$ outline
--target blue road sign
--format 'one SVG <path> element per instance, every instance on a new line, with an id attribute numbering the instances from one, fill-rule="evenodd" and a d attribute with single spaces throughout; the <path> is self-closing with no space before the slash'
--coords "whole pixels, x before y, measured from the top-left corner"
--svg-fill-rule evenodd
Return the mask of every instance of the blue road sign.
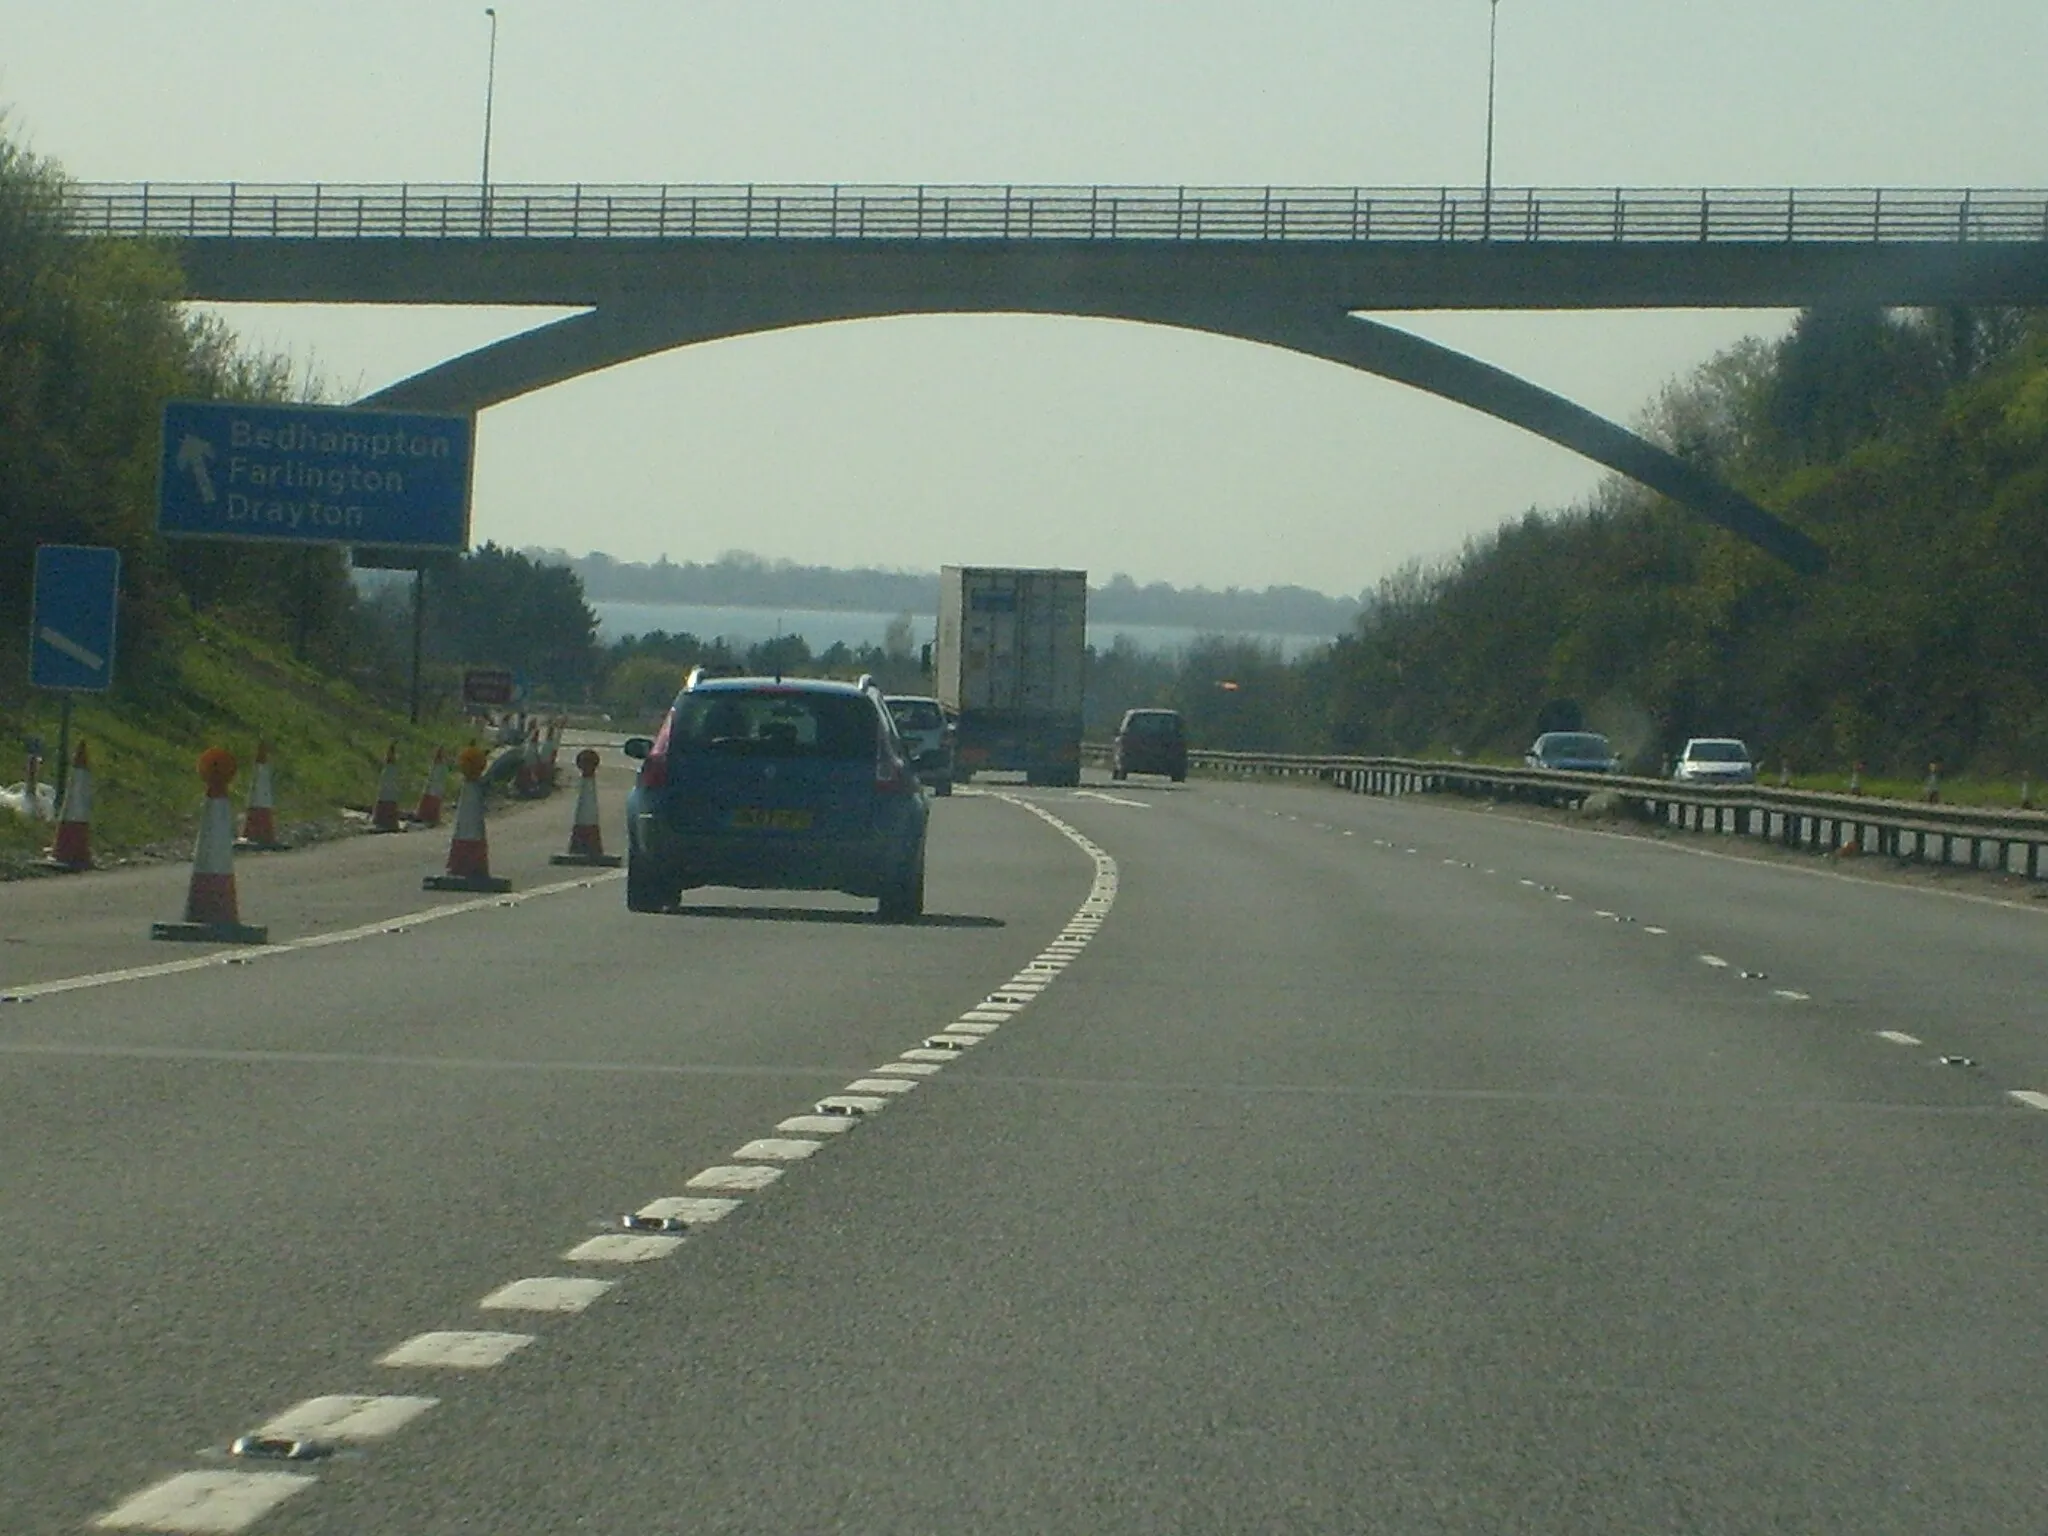
<path id="1" fill-rule="evenodd" d="M 467 548 L 472 457 L 472 419 L 458 416 L 222 401 L 181 401 L 165 405 L 159 483 L 159 530 L 168 537 L 459 550 Z"/>
<path id="2" fill-rule="evenodd" d="M 70 691 L 106 691 L 113 679 L 120 554 L 113 548 L 45 544 L 36 548 L 31 623 L 30 683 L 37 688 Z"/>

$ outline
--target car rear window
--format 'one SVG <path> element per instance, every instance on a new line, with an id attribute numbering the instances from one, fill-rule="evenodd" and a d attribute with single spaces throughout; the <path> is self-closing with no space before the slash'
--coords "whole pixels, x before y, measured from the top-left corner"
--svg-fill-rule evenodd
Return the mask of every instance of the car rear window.
<path id="1" fill-rule="evenodd" d="M 1178 715 L 1170 712 L 1141 712 L 1130 715 L 1123 726 L 1126 733 L 1137 735 L 1169 735 L 1178 734 L 1181 728 L 1181 721 Z"/>
<path id="2" fill-rule="evenodd" d="M 1549 758 L 1606 758 L 1612 754 L 1607 739 L 1597 734 L 1565 734 L 1546 737 L 1540 745 L 1540 754 Z"/>
<path id="3" fill-rule="evenodd" d="M 720 690 L 682 696 L 677 703 L 669 750 L 689 754 L 724 754 L 844 760 L 871 759 L 876 752 L 878 719 L 873 705 L 865 696 L 770 689 L 754 691 Z"/>
<path id="4" fill-rule="evenodd" d="M 1690 746 L 1687 755 L 1690 760 L 1697 761 L 1731 763 L 1747 762 L 1748 756 L 1745 746 L 1737 741 L 1702 740 L 1693 742 Z"/>
<path id="5" fill-rule="evenodd" d="M 938 704 L 928 700 L 892 700 L 887 701 L 889 709 L 899 730 L 927 730 L 943 728 L 944 720 Z"/>

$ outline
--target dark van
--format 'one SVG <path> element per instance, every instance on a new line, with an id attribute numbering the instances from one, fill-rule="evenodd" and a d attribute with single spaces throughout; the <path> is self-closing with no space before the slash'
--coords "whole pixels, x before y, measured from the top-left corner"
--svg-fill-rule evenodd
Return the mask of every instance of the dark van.
<path id="1" fill-rule="evenodd" d="M 1176 710 L 1149 708 L 1127 710 L 1117 732 L 1113 746 L 1112 778 L 1123 781 L 1131 772 L 1168 776 L 1173 782 L 1183 782 L 1187 774 L 1187 750 L 1182 717 Z"/>

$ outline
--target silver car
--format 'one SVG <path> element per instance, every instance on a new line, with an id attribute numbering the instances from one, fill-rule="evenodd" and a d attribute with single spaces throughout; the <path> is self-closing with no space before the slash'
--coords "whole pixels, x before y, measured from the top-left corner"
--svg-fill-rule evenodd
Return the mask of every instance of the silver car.
<path id="1" fill-rule="evenodd" d="M 954 742 L 955 728 L 936 699 L 922 696 L 886 696 L 884 700 L 920 780 L 940 796 L 951 795 L 954 778 Z"/>
<path id="2" fill-rule="evenodd" d="M 1755 766 L 1745 743 L 1735 738 L 1694 738 L 1687 741 L 1674 764 L 1671 777 L 1676 781 L 1703 784 L 1746 784 L 1755 782 Z"/>

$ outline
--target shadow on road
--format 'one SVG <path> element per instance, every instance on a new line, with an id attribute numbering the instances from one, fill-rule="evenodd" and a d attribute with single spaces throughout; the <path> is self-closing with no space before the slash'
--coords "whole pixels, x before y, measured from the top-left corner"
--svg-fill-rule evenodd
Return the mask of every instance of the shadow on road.
<path id="1" fill-rule="evenodd" d="M 716 918 L 732 920 L 765 921 L 915 928 L 1001 928 L 1007 925 L 1003 919 L 981 915 L 929 913 L 908 922 L 884 923 L 872 913 L 851 910 L 786 907 L 708 905 L 679 905 L 665 910 L 662 915 Z"/>

